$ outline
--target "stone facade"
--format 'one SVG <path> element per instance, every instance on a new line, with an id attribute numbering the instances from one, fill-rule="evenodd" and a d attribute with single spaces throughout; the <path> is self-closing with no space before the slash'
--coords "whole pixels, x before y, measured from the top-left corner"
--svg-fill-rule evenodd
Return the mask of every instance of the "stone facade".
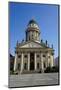
<path id="1" fill-rule="evenodd" d="M 34 20 L 30 20 L 30 21 L 26 30 L 26 40 L 21 42 L 22 43 L 19 43 L 17 42 L 15 53 L 15 57 L 14 68 L 14 72 L 17 72 L 19 74 L 23 73 L 27 73 L 40 72 L 38 71 L 44 72 L 45 69 L 50 66 L 51 67 L 53 67 L 54 53 L 54 52 L 53 48 L 50 48 L 47 43 L 42 42 L 42 39 L 40 43 L 40 31 L 38 25 Z"/>

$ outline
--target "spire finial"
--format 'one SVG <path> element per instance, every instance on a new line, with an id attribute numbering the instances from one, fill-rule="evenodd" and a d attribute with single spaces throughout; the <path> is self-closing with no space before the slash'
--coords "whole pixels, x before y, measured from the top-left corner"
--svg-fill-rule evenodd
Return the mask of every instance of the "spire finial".
<path id="1" fill-rule="evenodd" d="M 53 49 L 53 45 L 52 43 L 52 47 Z"/>
<path id="2" fill-rule="evenodd" d="M 47 44 L 47 39 L 46 41 L 46 46 Z"/>
<path id="3" fill-rule="evenodd" d="M 18 46 L 18 39 L 16 45 Z"/>
<path id="4" fill-rule="evenodd" d="M 32 20 L 34 20 L 34 16 L 33 15 Z"/>

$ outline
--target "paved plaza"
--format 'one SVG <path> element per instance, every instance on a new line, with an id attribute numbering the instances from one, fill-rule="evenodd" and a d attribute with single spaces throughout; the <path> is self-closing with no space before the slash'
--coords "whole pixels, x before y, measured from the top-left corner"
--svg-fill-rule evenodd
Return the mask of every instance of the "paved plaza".
<path id="1" fill-rule="evenodd" d="M 47 73 L 41 74 L 42 73 L 38 74 L 28 74 L 14 75 L 10 75 L 9 80 L 10 78 L 10 83 L 9 81 L 10 86 L 8 87 L 19 87 L 28 86 L 41 85 L 54 85 L 52 84 L 57 85 L 58 83 L 58 73 Z"/>

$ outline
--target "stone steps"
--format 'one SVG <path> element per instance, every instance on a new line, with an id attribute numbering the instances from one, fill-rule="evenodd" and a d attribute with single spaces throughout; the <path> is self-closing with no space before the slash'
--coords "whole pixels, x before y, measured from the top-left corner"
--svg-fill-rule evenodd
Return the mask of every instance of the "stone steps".
<path id="1" fill-rule="evenodd" d="M 31 74 L 34 73 L 32 74 L 37 73 L 40 71 L 25 71 L 21 74 Z"/>

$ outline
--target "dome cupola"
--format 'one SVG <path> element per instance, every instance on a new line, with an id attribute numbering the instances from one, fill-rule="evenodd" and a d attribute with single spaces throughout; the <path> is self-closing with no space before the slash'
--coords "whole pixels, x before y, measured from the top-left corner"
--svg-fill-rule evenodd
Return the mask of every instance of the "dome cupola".
<path id="1" fill-rule="evenodd" d="M 30 40 L 37 41 L 39 42 L 40 41 L 40 37 L 38 36 L 40 36 L 40 32 L 39 27 L 37 23 L 33 18 L 32 20 L 30 20 L 27 26 L 26 33 L 26 41 L 32 41 Z"/>
<path id="2" fill-rule="evenodd" d="M 27 29 L 30 29 L 35 30 L 33 29 L 39 30 L 39 27 L 36 21 L 32 19 L 33 20 L 30 20 L 28 24 Z"/>

